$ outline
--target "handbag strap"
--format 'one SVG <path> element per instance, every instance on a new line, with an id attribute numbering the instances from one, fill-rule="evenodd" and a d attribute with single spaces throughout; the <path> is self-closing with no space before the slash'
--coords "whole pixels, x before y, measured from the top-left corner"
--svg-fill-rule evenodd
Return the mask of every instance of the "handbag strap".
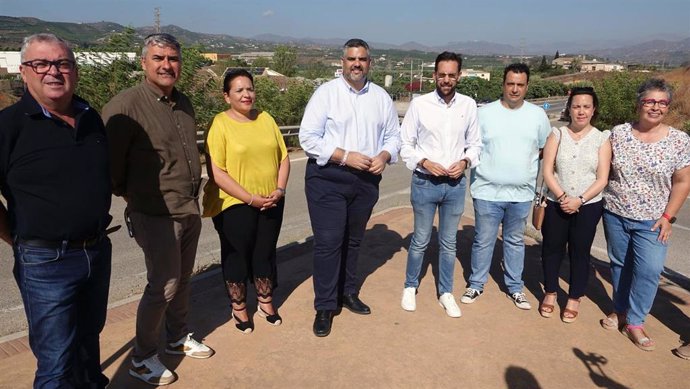
<path id="1" fill-rule="evenodd" d="M 544 190 L 545 181 L 542 177 L 541 187 L 540 185 L 539 192 L 535 191 L 535 202 L 539 202 L 541 199 L 542 194 L 543 196 Z M 555 166 L 558 153 L 561 144 L 561 140 L 563 136 L 562 128 L 558 128 L 559 132 L 559 137 L 558 144 L 555 157 L 554 158 L 554 166 Z M 541 169 L 541 163 L 538 163 L 538 170 L 537 175 L 535 181 L 535 189 L 538 185 Z"/>

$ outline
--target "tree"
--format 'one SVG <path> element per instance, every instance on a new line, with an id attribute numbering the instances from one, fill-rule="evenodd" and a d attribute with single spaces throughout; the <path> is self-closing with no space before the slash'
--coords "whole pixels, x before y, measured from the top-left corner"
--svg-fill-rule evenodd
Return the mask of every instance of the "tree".
<path id="1" fill-rule="evenodd" d="M 560 56 L 558 49 L 554 57 L 554 59 L 558 59 Z"/>
<path id="2" fill-rule="evenodd" d="M 572 62 L 571 63 L 571 69 L 576 72 L 580 72 L 582 67 L 582 60 L 580 56 L 573 58 Z"/>
<path id="3" fill-rule="evenodd" d="M 544 72 L 549 70 L 550 69 L 550 65 L 547 63 L 545 55 L 543 55 L 542 58 L 541 62 L 537 70 L 540 72 Z"/>
<path id="4" fill-rule="evenodd" d="M 265 57 L 259 57 L 252 62 L 252 67 L 268 67 L 270 66 L 270 62 L 269 58 Z"/>
<path id="5" fill-rule="evenodd" d="M 112 52 L 125 52 L 138 51 L 139 48 L 137 43 L 136 32 L 134 28 L 127 26 L 121 32 L 110 35 L 106 43 L 102 47 L 98 48 L 103 51 Z"/>
<path id="6" fill-rule="evenodd" d="M 635 103 L 637 98 L 636 92 L 639 85 L 644 81 L 647 76 L 638 73 L 614 72 L 605 78 L 594 81 L 594 87 L 597 93 L 599 100 L 597 127 L 602 130 L 610 129 L 617 124 L 633 121 L 636 119 Z"/>
<path id="7" fill-rule="evenodd" d="M 274 68 L 277 72 L 289 77 L 294 75 L 296 71 L 297 56 L 295 48 L 282 45 L 276 47 L 273 58 Z"/>

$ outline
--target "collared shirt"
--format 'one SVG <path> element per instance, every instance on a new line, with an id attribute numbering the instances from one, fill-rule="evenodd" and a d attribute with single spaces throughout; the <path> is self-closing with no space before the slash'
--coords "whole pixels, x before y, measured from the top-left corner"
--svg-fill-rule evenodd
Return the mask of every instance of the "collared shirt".
<path id="1" fill-rule="evenodd" d="M 172 216 L 199 215 L 199 207 L 197 202 L 201 173 L 200 158 L 196 143 L 196 131 L 194 111 L 189 99 L 181 93 L 174 89 L 170 100 L 154 86 L 145 81 L 118 94 L 102 109 L 110 144 L 111 168 L 114 194 L 128 198 L 128 209 L 149 215 Z"/>
<path id="2" fill-rule="evenodd" d="M 425 174 L 430 174 L 427 170 L 418 166 L 419 161 L 425 158 L 438 163 L 447 168 L 454 163 L 466 158 L 470 159 L 470 167 L 476 167 L 479 163 L 479 156 L 482 144 L 478 122 L 476 102 L 468 96 L 456 93 L 448 104 L 438 94 L 436 90 L 412 100 L 401 126 L 401 136 L 402 140 L 401 157 L 411 171 L 416 169 Z"/>
<path id="3" fill-rule="evenodd" d="M 400 145 L 399 121 L 391 98 L 384 89 L 368 81 L 360 91 L 355 90 L 341 77 L 323 84 L 314 92 L 307 106 L 300 126 L 299 137 L 300 143 L 307 156 L 316 159 L 318 165 L 322 166 L 326 165 L 336 148 L 358 152 L 370 157 L 374 157 L 384 150 L 389 152 L 391 156 L 390 163 L 396 163 Z"/>
<path id="4" fill-rule="evenodd" d="M 525 101 L 520 108 L 510 109 L 503 106 L 499 99 L 479 109 L 478 116 L 483 146 L 480 165 L 472 169 L 471 180 L 471 192 L 473 198 L 490 201 L 520 202 L 531 201 L 534 195 L 539 159 L 539 149 L 543 148 L 551 129 L 549 120 L 542 108 Z"/>
<path id="5" fill-rule="evenodd" d="M 107 150 L 107 140 L 101 118 L 85 101 L 76 96 L 72 99 L 75 112 L 75 128 L 52 115 L 27 91 L 17 103 L 0 112 L 0 187 L 7 203 L 10 228 L 12 236 L 23 239 L 40 239 L 53 241 L 90 239 L 102 234 L 110 222 L 111 191 Z"/>

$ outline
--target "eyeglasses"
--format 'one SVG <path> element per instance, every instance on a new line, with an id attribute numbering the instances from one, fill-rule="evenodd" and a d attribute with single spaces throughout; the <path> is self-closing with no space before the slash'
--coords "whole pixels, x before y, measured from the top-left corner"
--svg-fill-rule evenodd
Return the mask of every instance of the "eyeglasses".
<path id="1" fill-rule="evenodd" d="M 436 75 L 437 79 L 442 80 L 446 78 L 447 76 L 450 80 L 454 80 L 453 81 L 458 79 L 458 74 L 437 73 Z"/>
<path id="2" fill-rule="evenodd" d="M 74 70 L 76 65 L 75 61 L 66 59 L 62 59 L 54 61 L 50 61 L 42 59 L 35 59 L 37 60 L 26 61 L 21 63 L 22 65 L 31 67 L 35 73 L 40 74 L 47 74 L 54 65 L 58 72 L 64 74 L 68 74 Z"/>
<path id="3" fill-rule="evenodd" d="M 670 101 L 668 100 L 662 100 L 648 99 L 644 99 L 639 102 L 645 107 L 653 107 L 657 104 L 658 104 L 660 108 L 666 108 L 670 105 Z"/>

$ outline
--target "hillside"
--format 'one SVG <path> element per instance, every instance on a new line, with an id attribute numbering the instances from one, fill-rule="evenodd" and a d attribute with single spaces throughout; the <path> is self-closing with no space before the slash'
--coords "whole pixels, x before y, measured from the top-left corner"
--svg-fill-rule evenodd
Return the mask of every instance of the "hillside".
<path id="1" fill-rule="evenodd" d="M 69 23 L 44 21 L 36 18 L 0 16 L 0 48 L 17 49 L 21 44 L 22 38 L 32 33 L 49 31 L 63 37 L 79 47 L 87 47 L 97 45 L 113 33 L 122 31 L 125 27 L 119 24 L 105 21 L 93 23 Z M 183 44 L 200 45 L 209 50 L 224 53 L 247 51 L 272 51 L 277 44 L 287 44 L 296 46 L 303 50 L 318 48 L 334 48 L 340 46 L 344 40 L 336 37 L 328 38 L 299 38 L 270 34 L 262 34 L 252 38 L 246 37 L 239 37 L 223 34 L 209 34 L 190 31 L 174 25 L 162 26 L 162 31 L 174 34 Z M 578 53 L 626 63 L 659 64 L 663 67 L 674 67 L 687 63 L 690 58 L 690 37 L 674 41 L 657 39 L 626 46 L 618 42 L 601 41 L 598 45 L 581 45 L 573 54 Z M 481 55 L 513 55 L 522 54 L 535 55 L 552 54 L 558 49 L 565 49 L 573 45 L 567 42 L 546 44 L 534 46 L 527 45 L 519 48 L 506 44 L 479 40 L 450 42 L 441 45 L 429 46 L 415 42 L 409 42 L 399 45 L 377 42 L 370 42 L 373 48 L 380 50 L 417 51 L 421 53 L 435 53 L 445 50 L 451 50 L 474 56 Z M 152 26 L 135 27 L 138 37 L 142 38 L 154 31 Z"/>

